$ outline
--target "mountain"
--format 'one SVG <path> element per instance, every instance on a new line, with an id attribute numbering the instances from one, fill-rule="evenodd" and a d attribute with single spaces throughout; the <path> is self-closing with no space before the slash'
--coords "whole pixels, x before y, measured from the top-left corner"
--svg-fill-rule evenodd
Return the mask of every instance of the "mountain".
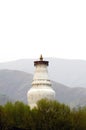
<path id="1" fill-rule="evenodd" d="M 67 86 L 72 87 L 82 87 L 86 88 L 86 61 L 82 60 L 68 60 L 53 58 L 46 58 L 44 59 L 49 61 L 49 70 L 48 68 L 50 79 L 51 79 L 56 82 L 58 82 Z M 33 63 L 34 59 L 21 59 L 23 60 L 11 61 L 13 62 L 0 63 L 0 69 L 3 69 L 18 70 L 22 71 L 32 74 L 34 73 L 34 67 Z"/>
<path id="2" fill-rule="evenodd" d="M 10 99 L 9 98 L 9 97 L 5 95 L 1 94 L 0 95 L 0 105 L 3 105 L 9 101 L 13 101 Z"/>
<path id="3" fill-rule="evenodd" d="M 24 72 L 13 70 L 0 70 L 0 94 L 1 94 L 5 95 L 9 97 L 9 99 L 16 101 L 18 100 L 22 101 L 26 103 L 27 100 L 26 97 L 27 99 L 26 95 L 29 88 L 31 87 L 32 75 L 28 74 Z"/>
<path id="4" fill-rule="evenodd" d="M 27 103 L 27 91 L 30 89 L 31 85 L 31 84 L 33 77 L 31 74 L 21 71 L 13 70 L 0 70 L 0 104 L 4 104 L 8 101 L 12 101 L 13 102 L 18 100 L 19 101 L 23 101 L 21 102 Z M 52 86 L 56 93 L 56 97 L 55 97 L 59 102 L 67 104 L 73 107 L 76 106 L 82 106 L 86 105 L 86 88 L 71 88 L 64 85 L 60 83 L 58 83 L 54 81 L 52 81 Z"/>

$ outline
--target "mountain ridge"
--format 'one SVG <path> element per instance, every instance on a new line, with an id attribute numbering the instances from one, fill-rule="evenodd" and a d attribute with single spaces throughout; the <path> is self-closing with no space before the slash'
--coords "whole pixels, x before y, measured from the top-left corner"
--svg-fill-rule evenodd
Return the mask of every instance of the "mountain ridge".
<path id="1" fill-rule="evenodd" d="M 5 96 L 0 96 L 0 104 L 4 104 L 8 101 L 12 101 L 13 102 L 17 101 L 21 101 L 27 104 L 27 93 L 30 88 L 31 88 L 31 84 L 33 79 L 33 76 L 31 74 L 21 71 L 14 70 L 10 70 L 4 69 L 6 70 L 0 70 L 0 95 L 4 95 Z M 60 83 L 54 82 L 56 81 L 51 81 L 53 89 L 55 90 L 56 94 L 56 95 L 55 99 L 62 103 L 64 103 L 72 107 L 78 106 L 82 106 L 86 105 L 86 88 L 71 88 Z"/>
<path id="2" fill-rule="evenodd" d="M 85 80 L 86 74 L 86 61 L 84 60 L 72 60 L 52 58 L 46 58 L 43 60 L 48 60 L 49 62 L 49 68 L 48 68 L 50 79 L 54 81 L 59 82 L 67 86 L 72 87 L 82 87 L 86 88 L 86 78 Z M 32 74 L 34 73 L 34 64 L 33 66 L 34 59 L 20 59 L 22 60 L 12 61 L 13 62 L 0 63 L 0 69 L 3 69 L 18 70 L 22 71 Z M 36 58 L 35 60 L 37 60 Z"/>

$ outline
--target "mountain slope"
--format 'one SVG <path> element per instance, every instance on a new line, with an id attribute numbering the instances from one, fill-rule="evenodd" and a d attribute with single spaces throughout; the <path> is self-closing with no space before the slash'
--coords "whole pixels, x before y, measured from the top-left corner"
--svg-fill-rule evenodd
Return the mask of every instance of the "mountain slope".
<path id="1" fill-rule="evenodd" d="M 50 79 L 52 79 L 52 80 L 63 84 L 67 86 L 74 87 L 82 87 L 86 88 L 86 61 L 80 60 L 68 60 L 53 58 L 45 58 L 45 60 L 48 60 L 50 65 L 49 64 L 49 69 L 48 69 L 49 71 Z M 33 74 L 34 70 L 33 59 L 23 59 L 25 60 L 20 60 L 9 62 L 4 63 L 0 63 L 0 69 L 7 69 L 18 70 L 23 71 L 28 73 Z"/>
<path id="2" fill-rule="evenodd" d="M 0 105 L 4 105 L 6 102 L 11 101 L 13 100 L 9 99 L 9 97 L 5 95 L 1 94 L 0 95 Z"/>
<path id="3" fill-rule="evenodd" d="M 1 94 L 0 99 L 0 104 L 4 104 L 5 103 L 9 100 L 14 101 L 18 101 L 16 100 L 23 101 L 25 103 L 27 103 L 27 92 L 30 88 L 31 86 L 32 78 L 33 78 L 31 74 L 26 73 L 22 71 L 12 70 L 0 70 L 0 96 Z M 70 88 L 62 84 L 52 81 L 52 86 L 56 93 L 56 97 L 55 97 L 59 102 L 68 104 L 72 106 L 81 105 L 81 106 L 86 105 L 86 88 Z"/>
<path id="4" fill-rule="evenodd" d="M 26 97 L 27 99 L 26 95 L 29 88 L 31 87 L 32 75 L 28 74 L 24 72 L 19 71 L 5 70 L 0 70 L 0 93 L 5 95 L 10 96 L 8 97 L 12 100 L 16 100 L 14 101 L 19 100 L 20 100 L 26 103 L 27 100 Z"/>

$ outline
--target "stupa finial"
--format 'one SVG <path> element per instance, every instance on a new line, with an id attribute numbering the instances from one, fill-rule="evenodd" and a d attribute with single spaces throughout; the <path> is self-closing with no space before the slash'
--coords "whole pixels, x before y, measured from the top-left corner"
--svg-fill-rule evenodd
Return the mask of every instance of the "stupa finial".
<path id="1" fill-rule="evenodd" d="M 41 53 L 40 57 L 40 61 L 43 61 L 43 57 Z"/>

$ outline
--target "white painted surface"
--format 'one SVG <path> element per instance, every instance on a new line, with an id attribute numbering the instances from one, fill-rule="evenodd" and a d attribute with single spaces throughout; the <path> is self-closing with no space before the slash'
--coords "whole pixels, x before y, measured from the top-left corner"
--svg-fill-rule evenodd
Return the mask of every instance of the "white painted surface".
<path id="1" fill-rule="evenodd" d="M 31 108 L 35 107 L 37 102 L 38 101 L 44 98 L 51 99 L 49 100 L 54 100 L 55 96 L 55 91 L 52 89 L 50 80 L 49 79 L 48 74 L 47 65 L 43 64 L 37 64 L 36 67 L 32 83 L 32 88 L 28 91 L 27 95 L 28 101 L 28 106 L 29 104 Z"/>
<path id="2" fill-rule="evenodd" d="M 28 94 L 28 102 L 31 108 L 34 108 L 32 107 L 36 106 L 37 101 L 42 100 L 40 99 L 46 98 L 52 100 L 54 100 L 55 96 L 55 93 L 53 89 L 49 87 L 44 86 L 46 87 L 44 87 L 43 85 L 42 87 L 32 88 L 29 90 L 27 96 Z"/>

